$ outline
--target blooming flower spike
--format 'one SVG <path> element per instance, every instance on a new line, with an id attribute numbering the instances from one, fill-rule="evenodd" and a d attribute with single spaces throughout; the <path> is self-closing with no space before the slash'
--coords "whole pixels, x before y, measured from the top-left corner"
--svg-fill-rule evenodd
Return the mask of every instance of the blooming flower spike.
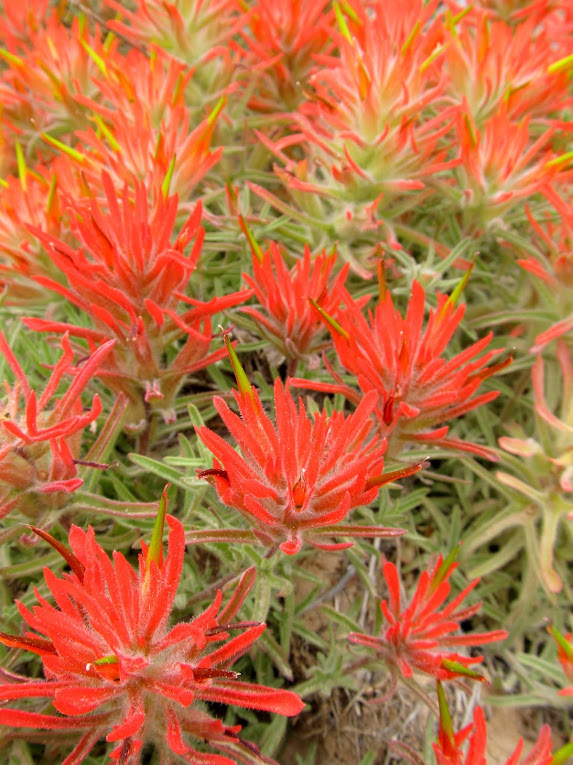
<path id="1" fill-rule="evenodd" d="M 67 332 L 61 339 L 62 355 L 54 366 L 42 393 L 32 389 L 5 335 L 0 330 L 0 351 L 16 379 L 13 386 L 3 385 L 8 395 L 0 401 L 0 519 L 17 509 L 28 519 L 38 520 L 41 514 L 49 511 L 59 511 L 68 501 L 69 495 L 84 483 L 78 475 L 77 465 L 80 461 L 81 432 L 95 421 L 102 411 L 99 395 L 94 395 L 90 409 L 84 409 L 81 396 L 88 383 L 113 350 L 114 340 L 106 341 L 90 355 L 81 366 L 73 366 L 74 355 Z M 65 374 L 75 375 L 66 391 L 57 399 L 56 395 Z M 0 539 L 11 536 L 13 529 L 0 532 Z"/>
<path id="2" fill-rule="evenodd" d="M 2 706 L 0 725 L 13 729 L 9 735 L 18 736 L 20 729 L 83 731 L 82 736 L 62 765 L 82 762 L 99 740 L 104 738 L 113 745 L 112 758 L 124 763 L 137 763 L 142 744 L 152 741 L 162 763 L 186 762 L 201 765 L 233 765 L 236 761 L 250 765 L 260 763 L 256 748 L 239 740 L 240 725 L 229 727 L 209 715 L 202 701 L 229 704 L 291 716 L 300 713 L 304 704 L 293 692 L 238 681 L 238 673 L 229 668 L 235 659 L 244 654 L 265 629 L 263 622 L 231 622 L 255 580 L 254 569 L 246 570 L 228 604 L 222 607 L 221 590 L 204 612 L 191 621 L 167 627 L 183 564 L 185 541 L 182 523 L 165 513 L 168 499 L 164 491 L 150 546 L 142 545 L 138 571 L 134 571 L 122 554 L 115 552 L 111 560 L 96 541 L 92 527 L 87 532 L 73 525 L 69 535 L 70 550 L 41 530 L 33 529 L 63 555 L 73 572 L 59 577 L 46 568 L 44 575 L 55 604 L 38 595 L 38 604 L 31 610 L 19 602 L 17 607 L 30 630 L 21 637 L 0 633 L 0 643 L 41 655 L 45 678 L 0 684 L 0 702 L 29 699 L 31 704 L 24 710 Z M 165 561 L 161 552 L 161 532 L 165 518 L 170 530 Z M 207 743 L 221 754 L 195 751 L 195 742 Z M 44 699 L 50 699 L 55 711 L 47 713 Z"/>
<path id="3" fill-rule="evenodd" d="M 370 417 L 376 402 L 376 394 L 367 395 L 354 414 L 347 416 L 337 410 L 329 416 L 324 410 L 310 421 L 301 400 L 297 405 L 279 379 L 275 380 L 274 395 L 276 415 L 275 423 L 267 416 L 256 391 L 249 383 L 230 341 L 225 338 L 239 388 L 235 395 L 241 418 L 232 412 L 222 398 L 216 396 L 213 404 L 242 450 L 240 455 L 221 437 L 206 427 L 198 429 L 198 435 L 215 456 L 213 469 L 199 470 L 197 475 L 213 482 L 223 503 L 236 508 L 252 525 L 255 538 L 270 548 L 278 546 L 289 555 L 298 552 L 304 541 L 323 549 L 347 547 L 350 543 L 328 543 L 328 538 L 351 536 L 393 536 L 405 533 L 401 530 L 381 527 L 339 525 L 352 508 L 372 503 L 383 484 L 414 473 L 421 468 L 421 463 L 383 476 L 385 443 L 377 436 L 368 438 L 372 423 Z M 205 540 L 206 536 L 198 532 L 190 536 L 190 541 Z M 222 531 L 220 541 L 230 538 Z M 212 542 L 217 538 L 212 532 L 208 532 Z"/>
<path id="4" fill-rule="evenodd" d="M 402 607 L 401 592 L 402 587 L 397 567 L 389 561 L 384 561 L 383 572 L 389 592 L 389 599 L 381 602 L 381 610 L 388 625 L 378 637 L 352 632 L 348 637 L 351 643 L 362 645 L 374 650 L 377 656 L 390 667 L 394 675 L 399 671 L 405 679 L 413 676 L 414 669 L 442 680 L 457 677 L 467 677 L 478 680 L 485 679 L 472 669 L 471 665 L 481 662 L 483 657 L 468 657 L 450 650 L 459 646 L 475 646 L 506 639 L 508 633 L 504 630 L 464 634 L 459 632 L 460 624 L 478 612 L 481 603 L 462 607 L 463 601 L 478 583 L 479 579 L 473 581 L 449 603 L 441 608 L 450 593 L 451 588 L 448 580 L 457 566 L 455 559 L 458 547 L 445 559 L 440 555 L 436 563 L 423 572 L 419 579 L 416 589 L 407 606 Z"/>

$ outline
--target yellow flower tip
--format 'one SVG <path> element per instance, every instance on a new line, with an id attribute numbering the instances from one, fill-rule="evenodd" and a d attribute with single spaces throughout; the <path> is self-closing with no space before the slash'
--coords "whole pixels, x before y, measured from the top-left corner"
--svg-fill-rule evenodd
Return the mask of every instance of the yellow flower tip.
<path id="1" fill-rule="evenodd" d="M 564 154 L 558 156 L 550 160 L 546 164 L 546 169 L 558 168 L 568 164 L 573 160 L 573 150 Z"/>
<path id="2" fill-rule="evenodd" d="M 27 169 L 23 152 L 20 143 L 16 140 L 15 145 L 16 155 L 18 171 L 19 178 L 23 191 L 27 191 Z"/>
<path id="3" fill-rule="evenodd" d="M 73 159 L 81 163 L 83 163 L 86 159 L 85 155 L 73 148 L 68 146 L 62 142 L 46 133 L 41 133 L 42 139 L 47 143 L 63 152 Z"/>
<path id="4" fill-rule="evenodd" d="M 463 118 L 468 133 L 470 138 L 470 142 L 472 147 L 476 147 L 478 142 L 478 137 L 474 126 L 473 121 L 470 115 L 466 113 Z"/>
<path id="5" fill-rule="evenodd" d="M 573 54 L 571 54 L 554 62 L 548 66 L 547 71 L 550 74 L 555 74 L 573 67 Z"/>
<path id="6" fill-rule="evenodd" d="M 422 21 L 418 20 L 412 29 L 406 40 L 402 46 L 401 51 L 402 56 L 405 55 L 409 47 L 419 31 L 421 27 L 421 22 Z"/>
<path id="7" fill-rule="evenodd" d="M 94 671 L 100 676 L 108 680 L 115 681 L 120 679 L 120 670 L 118 657 L 112 654 L 113 655 L 107 655 L 86 664 L 85 668 L 87 672 Z"/>
<path id="8" fill-rule="evenodd" d="M 308 298 L 308 302 L 309 304 L 326 324 L 329 328 L 346 339 L 346 340 L 350 339 L 350 335 L 348 333 L 338 322 L 319 306 L 316 300 L 312 298 Z"/>
<path id="9" fill-rule="evenodd" d="M 257 242 L 254 236 L 248 226 L 243 216 L 239 214 L 238 218 L 239 224 L 241 229 L 245 235 L 249 244 L 252 253 L 257 259 L 261 264 L 263 261 L 263 252 L 260 246 Z"/>
<path id="10" fill-rule="evenodd" d="M 108 74 L 106 64 L 104 60 L 96 53 L 86 41 L 82 38 L 80 39 L 80 43 L 86 52 L 94 62 L 103 75 L 107 78 Z"/>
<path id="11" fill-rule="evenodd" d="M 222 96 L 219 100 L 210 114 L 208 118 L 208 122 L 209 126 L 213 125 L 225 106 L 226 104 L 226 96 Z"/>
<path id="12" fill-rule="evenodd" d="M 0 57 L 10 63 L 17 66 L 24 66 L 24 60 L 20 57 L 16 55 L 11 53 L 5 49 L 0 49 Z"/>
<path id="13" fill-rule="evenodd" d="M 121 153 L 122 149 L 109 127 L 104 122 L 100 115 L 95 115 L 93 119 L 96 123 L 100 132 L 104 135 L 113 151 Z"/>
<path id="14" fill-rule="evenodd" d="M 333 4 L 333 8 L 335 13 L 336 18 L 340 31 L 347 41 L 353 45 L 354 45 L 354 41 L 351 34 L 347 23 L 341 8 L 340 4 L 335 0 Z"/>
<path id="15" fill-rule="evenodd" d="M 246 374 L 240 362 L 236 352 L 231 342 L 228 331 L 223 330 L 224 334 L 224 340 L 239 390 L 243 398 L 249 399 L 255 404 L 255 394 Z"/>

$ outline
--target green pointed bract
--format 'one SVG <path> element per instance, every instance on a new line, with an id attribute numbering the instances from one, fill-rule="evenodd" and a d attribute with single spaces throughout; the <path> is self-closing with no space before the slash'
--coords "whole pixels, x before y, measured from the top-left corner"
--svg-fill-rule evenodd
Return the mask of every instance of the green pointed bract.
<path id="1" fill-rule="evenodd" d="M 83 163 L 86 158 L 84 154 L 73 148 L 68 146 L 62 142 L 46 133 L 41 133 L 42 139 L 54 147 L 57 148 L 78 162 Z"/>
<path id="2" fill-rule="evenodd" d="M 93 662 L 93 664 L 98 666 L 103 665 L 117 664 L 119 661 L 117 656 L 113 655 L 108 655 L 98 659 Z"/>
<path id="3" fill-rule="evenodd" d="M 572 760 L 569 759 L 573 757 L 573 742 L 570 742 L 564 746 L 552 755 L 551 765 L 565 765 Z"/>
<path id="4" fill-rule="evenodd" d="M 19 179 L 23 190 L 26 191 L 27 189 L 27 169 L 23 152 L 20 143 L 16 140 L 15 145 L 17 163 Z"/>
<path id="5" fill-rule="evenodd" d="M 263 253 L 261 248 L 254 237 L 242 215 L 239 215 L 238 218 L 241 229 L 245 235 L 247 239 L 252 253 L 257 259 L 261 264 L 263 261 Z"/>
<path id="6" fill-rule="evenodd" d="M 208 118 L 208 124 L 212 125 L 218 117 L 223 109 L 226 103 L 226 97 L 222 96 L 217 103 L 213 110 L 210 114 Z"/>
<path id="7" fill-rule="evenodd" d="M 475 259 L 478 253 L 476 254 L 473 261 L 461 280 L 455 288 L 444 305 L 439 318 L 443 318 L 448 308 L 448 307 L 455 308 L 467 284 L 475 266 Z"/>
<path id="8" fill-rule="evenodd" d="M 168 501 L 167 490 L 171 484 L 167 483 L 164 489 L 159 504 L 158 514 L 154 526 L 147 554 L 146 563 L 146 578 L 149 571 L 151 562 L 155 562 L 158 567 L 163 566 L 163 535 L 165 519 Z"/>
<path id="9" fill-rule="evenodd" d="M 440 714 L 440 728 L 441 730 L 452 744 L 455 744 L 453 725 L 443 688 L 442 684 L 438 679 L 437 684 L 437 688 L 438 702 Z"/>
<path id="10" fill-rule="evenodd" d="M 334 2 L 333 6 L 340 31 L 345 38 L 348 42 L 353 43 L 353 39 L 352 37 L 345 18 L 340 6 L 338 2 Z"/>
<path id="11" fill-rule="evenodd" d="M 459 550 L 459 545 L 454 547 L 443 561 L 433 577 L 431 582 L 430 591 L 433 592 L 438 588 L 447 576 L 451 568 L 457 557 Z"/>
<path id="12" fill-rule="evenodd" d="M 84 39 L 80 39 L 80 43 L 85 50 L 101 72 L 107 79 L 107 69 L 105 61 L 96 53 L 93 49 Z"/>
<path id="13" fill-rule="evenodd" d="M 314 298 L 308 298 L 308 302 L 330 328 L 343 337 L 348 340 L 350 336 L 346 330 L 332 317 L 320 307 Z"/>
<path id="14" fill-rule="evenodd" d="M 552 636 L 565 654 L 568 660 L 573 661 L 573 645 L 570 644 L 563 634 L 550 624 L 547 628 L 547 630 Z"/>
<path id="15" fill-rule="evenodd" d="M 443 668 L 450 672 L 476 680 L 484 683 L 485 679 L 482 675 L 468 667 L 454 660 L 450 660 L 446 658 L 443 658 L 441 663 Z"/>
<path id="16" fill-rule="evenodd" d="M 224 339 L 226 347 L 231 363 L 239 390 L 242 396 L 249 399 L 255 404 L 255 396 L 252 387 L 229 338 L 228 334 L 225 334 Z"/>
<path id="17" fill-rule="evenodd" d="M 106 138 L 112 150 L 118 153 L 122 152 L 121 146 L 116 139 L 112 132 L 107 126 L 104 121 L 99 115 L 95 115 L 94 119 L 99 129 L 103 134 Z"/>
<path id="18" fill-rule="evenodd" d="M 547 71 L 550 75 L 551 74 L 557 73 L 568 69 L 573 67 L 573 54 L 571 54 L 554 62 L 548 66 Z"/>
<path id="19" fill-rule="evenodd" d="M 165 200 L 169 194 L 170 186 L 174 170 L 176 161 L 176 154 L 174 154 L 171 160 L 167 171 L 164 179 L 162 183 L 161 187 L 162 195 Z"/>

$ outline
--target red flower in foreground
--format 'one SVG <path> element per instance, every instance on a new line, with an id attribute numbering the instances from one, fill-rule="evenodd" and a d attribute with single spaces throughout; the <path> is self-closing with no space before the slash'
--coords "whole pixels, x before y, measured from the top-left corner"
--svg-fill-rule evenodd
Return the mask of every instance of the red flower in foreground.
<path id="1" fill-rule="evenodd" d="M 8 397 L 0 402 L 0 519 L 16 508 L 29 517 L 36 518 L 42 507 L 53 509 L 62 501 L 61 493 L 70 494 L 83 484 L 77 473 L 76 460 L 80 457 L 81 431 L 96 419 L 101 411 L 101 403 L 97 393 L 93 399 L 91 409 L 84 410 L 81 398 L 82 392 L 114 345 L 113 339 L 106 343 L 93 353 L 82 366 L 73 367 L 74 355 L 66 333 L 62 339 L 63 354 L 55 366 L 43 392 L 39 396 L 31 388 L 6 338 L 0 330 L 0 351 L 17 379 L 13 387 L 3 384 Z M 63 376 L 74 372 L 75 378 L 60 399 L 54 399 Z M 21 398 L 25 405 L 22 411 Z"/>
<path id="2" fill-rule="evenodd" d="M 198 435 L 216 457 L 213 470 L 198 471 L 198 475 L 213 480 L 222 502 L 239 510 L 253 526 L 255 538 L 271 548 L 277 545 L 288 554 L 298 553 L 304 541 L 323 550 L 348 547 L 351 543 L 326 544 L 325 538 L 351 536 L 394 536 L 405 532 L 382 527 L 338 525 L 353 508 L 372 503 L 381 486 L 419 470 L 420 465 L 382 475 L 385 443 L 376 436 L 367 440 L 372 424 L 370 418 L 376 399 L 374 394 L 367 396 L 353 414 L 346 417 L 338 410 L 328 416 L 325 410 L 309 419 L 301 399 L 298 406 L 277 378 L 274 388 L 276 426 L 265 413 L 258 395 L 250 385 L 226 337 L 239 387 L 235 395 L 242 419 L 232 412 L 222 398 L 214 397 L 214 405 L 241 449 L 241 455 L 225 440 L 204 426 L 198 430 Z"/>
<path id="3" fill-rule="evenodd" d="M 457 596 L 440 610 L 450 593 L 451 588 L 448 580 L 457 565 L 454 561 L 456 549 L 445 559 L 440 555 L 435 565 L 422 573 L 409 604 L 403 608 L 401 598 L 401 584 L 397 568 L 393 563 L 386 561 L 383 566 L 383 573 L 389 592 L 389 600 L 380 601 L 381 610 L 388 624 L 379 637 L 353 632 L 348 637 L 351 643 L 363 645 L 373 649 L 379 658 L 389 666 L 394 675 L 398 669 L 404 678 L 411 678 L 415 669 L 442 679 L 464 676 L 480 679 L 484 679 L 471 669 L 470 665 L 480 663 L 483 657 L 469 657 L 458 654 L 450 649 L 462 646 L 475 646 L 506 639 L 508 633 L 503 630 L 481 633 L 464 634 L 459 632 L 461 622 L 470 618 L 478 612 L 482 603 L 461 607 L 464 600 L 478 583 L 479 579 L 474 580 Z"/>
<path id="4" fill-rule="evenodd" d="M 438 742 L 433 744 L 434 753 L 437 761 L 437 765 L 486 765 L 486 754 L 487 736 L 486 721 L 482 710 L 479 706 L 474 709 L 474 723 L 455 733 L 442 686 L 438 680 L 438 699 L 440 711 L 440 722 Z M 521 761 L 521 765 L 550 765 L 554 762 L 551 751 L 551 730 L 549 725 L 544 725 L 541 729 L 537 743 L 526 758 Z M 519 765 L 523 746 L 523 739 L 520 739 L 515 750 L 506 762 L 506 765 Z M 462 745 L 469 736 L 469 740 L 466 755 L 462 750 Z"/>
<path id="5" fill-rule="evenodd" d="M 464 450 L 492 459 L 497 459 L 494 451 L 482 446 L 447 437 L 448 425 L 436 427 L 496 398 L 499 392 L 493 391 L 474 396 L 482 381 L 509 363 L 505 361 L 489 367 L 488 362 L 501 351 L 491 350 L 476 359 L 492 340 L 492 332 L 448 360 L 443 356 L 447 346 L 464 315 L 465 305 L 455 306 L 455 297 L 437 293 L 437 308 L 431 311 L 424 329 L 425 291 L 418 282 L 414 282 L 407 311 L 404 317 L 395 309 L 390 292 L 383 293 L 374 313 L 365 318 L 358 303 L 344 290 L 344 309 L 337 313 L 337 321 L 324 317 L 331 330 L 339 360 L 346 370 L 355 375 L 362 394 L 347 385 L 332 371 L 336 384 L 293 379 L 292 383 L 306 388 L 332 393 L 339 392 L 358 404 L 364 394 L 376 391 L 378 398 L 375 410 L 382 434 L 389 439 L 389 456 L 397 456 L 405 445 L 422 442 Z"/>
<path id="6" fill-rule="evenodd" d="M 60 715 L 2 707 L 0 725 L 12 727 L 86 731 L 63 765 L 82 762 L 101 737 L 118 744 L 110 756 L 126 764 L 139 762 L 138 752 L 146 741 L 153 742 L 162 762 L 186 761 L 195 765 L 232 765 L 236 760 L 251 765 L 261 762 L 254 746 L 241 743 L 237 735 L 241 726 L 229 727 L 208 715 L 196 702 L 217 702 L 293 716 L 304 708 L 300 698 L 292 692 L 238 681 L 238 673 L 227 668 L 263 633 L 265 623 L 230 623 L 253 583 L 255 570 L 247 570 L 227 605 L 221 608 L 222 595 L 220 590 L 212 604 L 197 618 L 168 630 L 167 626 L 182 568 L 185 545 L 183 526 L 173 516 L 166 517 L 170 530 L 167 557 L 162 561 L 161 538 L 166 502 L 165 494 L 150 546 L 143 545 L 137 573 L 120 553 L 113 553 L 113 563 L 97 542 L 92 528 L 86 532 L 73 525 L 69 537 L 71 552 L 44 532 L 34 529 L 63 555 L 73 571 L 59 578 L 46 568 L 44 577 L 56 603 L 55 607 L 38 594 L 39 604 L 31 611 L 18 602 L 20 612 L 31 630 L 21 637 L 0 633 L 0 642 L 41 655 L 46 680 L 29 680 L 0 686 L 0 700 L 49 698 Z M 197 752 L 189 743 L 187 737 L 208 743 L 226 754 L 222 755 Z"/>

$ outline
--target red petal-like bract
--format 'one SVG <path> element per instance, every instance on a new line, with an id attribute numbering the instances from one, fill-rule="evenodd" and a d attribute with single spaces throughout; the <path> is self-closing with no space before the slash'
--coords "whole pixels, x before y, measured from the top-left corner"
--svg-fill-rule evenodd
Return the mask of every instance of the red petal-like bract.
<path id="1" fill-rule="evenodd" d="M 461 622 L 470 618 L 479 610 L 481 603 L 462 607 L 464 599 L 480 580 L 473 581 L 449 603 L 443 606 L 451 590 L 448 580 L 457 565 L 451 556 L 444 561 L 441 554 L 434 566 L 422 573 L 408 605 L 402 609 L 401 600 L 402 586 L 397 568 L 393 563 L 386 561 L 383 566 L 383 573 L 389 592 L 389 599 L 381 602 L 381 610 L 388 624 L 379 637 L 353 632 L 347 637 L 352 643 L 364 645 L 374 650 L 379 658 L 407 678 L 412 677 L 414 669 L 434 676 L 440 680 L 473 673 L 466 669 L 482 660 L 480 656 L 467 657 L 451 651 L 451 647 L 480 645 L 506 639 L 508 633 L 503 630 L 481 633 L 459 633 Z"/>
<path id="2" fill-rule="evenodd" d="M 2 708 L 0 724 L 16 728 L 66 729 L 89 729 L 65 763 L 81 762 L 100 737 L 119 744 L 119 751 L 136 752 L 144 742 L 153 741 L 162 762 L 176 762 L 176 754 L 189 763 L 232 765 L 236 760 L 253 765 L 259 761 L 250 746 L 243 746 L 237 734 L 241 726 L 229 727 L 208 715 L 196 702 L 211 701 L 293 716 L 304 708 L 299 696 L 289 691 L 240 682 L 228 667 L 252 645 L 266 627 L 258 623 L 229 624 L 254 581 L 253 570 L 246 571 L 229 605 L 221 609 L 222 592 L 204 612 L 190 622 L 167 627 L 182 568 L 185 545 L 183 526 L 174 517 L 166 516 L 170 530 L 167 556 L 163 565 L 151 560 L 144 545 L 137 573 L 120 553 L 114 552 L 112 561 L 96 541 L 93 529 L 71 528 L 69 540 L 73 554 L 85 568 L 81 581 L 74 572 L 59 578 L 46 568 L 43 574 L 56 605 L 38 595 L 39 604 L 30 610 L 18 602 L 19 610 L 32 632 L 19 645 L 41 654 L 46 679 L 0 685 L 0 700 L 49 698 L 59 715 Z M 188 739 L 207 742 L 229 756 L 197 753 Z M 6 636 L 14 647 L 18 642 L 17 636 Z M 233 629 L 241 632 L 231 638 Z"/>
<path id="3" fill-rule="evenodd" d="M 325 410 L 309 419 L 301 398 L 298 408 L 288 389 L 277 378 L 274 388 L 276 427 L 265 413 L 255 389 L 235 394 L 242 418 L 233 413 L 220 397 L 213 399 L 217 410 L 241 449 L 242 457 L 222 438 L 204 426 L 197 434 L 216 457 L 214 470 L 198 472 L 214 482 L 222 502 L 239 510 L 253 526 L 258 539 L 269 547 L 278 545 L 288 554 L 298 553 L 304 540 L 316 547 L 324 547 L 323 537 L 349 536 L 360 532 L 361 526 L 336 528 L 352 508 L 373 502 L 383 481 L 382 471 L 385 443 L 376 436 L 367 440 L 372 424 L 370 417 L 377 399 L 374 393 L 367 395 L 354 413 L 346 417 L 338 410 L 328 416 Z M 400 535 L 400 530 L 368 527 L 372 536 Z"/>

